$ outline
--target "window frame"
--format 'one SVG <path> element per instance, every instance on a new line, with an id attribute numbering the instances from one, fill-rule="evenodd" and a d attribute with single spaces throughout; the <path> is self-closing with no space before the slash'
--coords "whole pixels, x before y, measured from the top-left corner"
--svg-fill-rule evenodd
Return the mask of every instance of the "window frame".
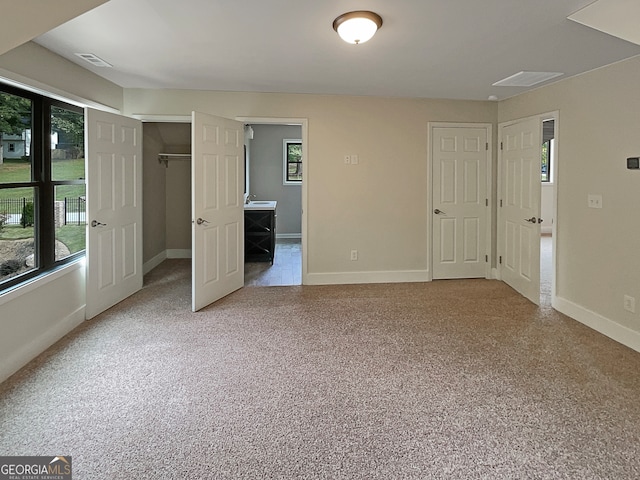
<path id="1" fill-rule="evenodd" d="M 283 139 L 283 185 L 296 186 L 300 186 L 302 183 L 302 179 L 298 180 L 289 180 L 289 170 L 288 168 L 290 163 L 298 163 L 302 169 L 303 163 L 302 154 L 299 162 L 289 162 L 289 150 L 288 146 L 292 144 L 295 145 L 300 145 L 302 150 L 302 139 Z"/>
<path id="2" fill-rule="evenodd" d="M 25 98 L 31 101 L 32 110 L 31 115 L 31 181 L 8 183 L 0 183 L 0 191 L 18 188 L 32 188 L 34 192 L 33 198 L 34 208 L 34 268 L 10 278 L 0 281 L 0 295 L 19 285 L 51 272 L 85 257 L 86 253 L 86 228 L 85 232 L 85 248 L 59 260 L 55 259 L 56 232 L 55 223 L 55 188 L 60 185 L 81 184 L 86 185 L 86 166 L 84 179 L 72 180 L 52 180 L 51 117 L 52 107 L 58 107 L 84 115 L 84 108 L 24 89 L 0 83 L 0 92 Z"/>

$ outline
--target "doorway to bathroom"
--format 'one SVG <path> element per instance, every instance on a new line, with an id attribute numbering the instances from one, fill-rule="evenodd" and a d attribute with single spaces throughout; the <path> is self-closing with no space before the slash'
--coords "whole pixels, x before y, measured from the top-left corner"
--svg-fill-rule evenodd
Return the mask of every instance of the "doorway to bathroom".
<path id="1" fill-rule="evenodd" d="M 303 211 L 306 171 L 306 119 L 241 118 L 245 125 L 245 194 L 249 202 L 276 201 L 275 226 L 275 251 L 273 257 L 273 262 L 245 260 L 245 286 L 284 286 L 299 285 L 303 284 L 304 260 L 304 218 Z"/>

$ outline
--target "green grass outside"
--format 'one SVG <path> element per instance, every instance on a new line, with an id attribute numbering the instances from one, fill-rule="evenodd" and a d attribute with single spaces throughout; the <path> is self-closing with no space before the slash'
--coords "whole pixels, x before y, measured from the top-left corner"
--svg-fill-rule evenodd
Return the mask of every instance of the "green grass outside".
<path id="1" fill-rule="evenodd" d="M 0 183 L 12 183 L 27 182 L 31 180 L 31 166 L 29 162 L 21 159 L 4 159 L 3 163 L 0 167 Z M 71 159 L 67 160 L 52 160 L 52 177 L 54 181 L 59 180 L 77 180 L 85 178 L 85 159 Z M 85 185 L 63 185 L 56 187 L 55 192 L 56 200 L 62 200 L 66 197 L 77 197 L 85 195 Z M 0 198 L 5 199 L 10 199 L 33 198 L 33 188 L 18 188 L 16 189 L 6 189 L 0 190 Z"/>
<path id="2" fill-rule="evenodd" d="M 86 241 L 85 235 L 87 230 L 84 225 L 65 225 L 56 229 L 56 238 L 67 246 L 67 247 L 72 254 L 85 249 Z M 34 227 L 29 227 L 23 228 L 20 226 L 4 226 L 0 231 L 0 240 L 11 240 L 34 239 Z"/>
<path id="3" fill-rule="evenodd" d="M 11 183 L 28 182 L 31 178 L 31 166 L 29 162 L 21 159 L 5 159 L 0 168 L 0 183 Z M 71 159 L 69 160 L 52 160 L 52 180 L 76 180 L 85 178 L 85 159 Z M 86 241 L 85 225 L 66 225 L 56 229 L 56 238 L 67 246 L 72 254 L 85 249 Z M 0 240 L 11 240 L 30 239 L 34 238 L 34 228 L 9 225 L 0 229 Z M 62 200 L 66 197 L 73 198 L 84 196 L 86 192 L 85 185 L 62 185 L 55 188 L 56 200 Z M 27 187 L 25 188 L 0 189 L 0 199 L 12 199 L 33 198 L 34 194 L 33 188 Z"/>
<path id="4" fill-rule="evenodd" d="M 67 225 L 59 227 L 56 231 L 56 237 L 60 242 L 64 243 L 72 254 L 85 249 L 86 247 L 86 229 L 84 225 Z"/>

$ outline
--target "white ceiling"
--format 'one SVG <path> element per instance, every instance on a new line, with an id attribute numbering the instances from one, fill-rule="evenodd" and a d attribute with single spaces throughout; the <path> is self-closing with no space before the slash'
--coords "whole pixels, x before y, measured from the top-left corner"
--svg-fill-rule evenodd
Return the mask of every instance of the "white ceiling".
<path id="1" fill-rule="evenodd" d="M 592 0 L 317 0 L 112 0 L 34 39 L 41 45 L 125 88 L 164 88 L 298 93 L 365 95 L 486 100 L 491 94 L 501 99 L 526 91 L 526 87 L 493 87 L 493 83 L 521 71 L 564 72 L 556 81 L 640 54 L 640 46 L 567 19 L 570 15 L 591 4 Z M 362 45 L 349 45 L 340 40 L 332 28 L 333 19 L 348 10 L 371 9 L 383 17 L 384 24 L 373 39 Z M 93 53 L 112 65 L 111 69 L 94 67 L 78 58 L 74 53 Z"/>

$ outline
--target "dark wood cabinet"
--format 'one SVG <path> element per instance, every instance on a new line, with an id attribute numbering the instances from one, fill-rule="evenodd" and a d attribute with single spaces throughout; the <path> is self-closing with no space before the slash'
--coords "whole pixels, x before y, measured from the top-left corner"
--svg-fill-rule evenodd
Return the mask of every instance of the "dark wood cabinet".
<path id="1" fill-rule="evenodd" d="M 273 264 L 275 252 L 276 226 L 276 219 L 275 210 L 245 210 L 244 215 L 245 224 L 244 228 L 245 232 L 245 262 L 265 262 L 269 261 Z"/>

